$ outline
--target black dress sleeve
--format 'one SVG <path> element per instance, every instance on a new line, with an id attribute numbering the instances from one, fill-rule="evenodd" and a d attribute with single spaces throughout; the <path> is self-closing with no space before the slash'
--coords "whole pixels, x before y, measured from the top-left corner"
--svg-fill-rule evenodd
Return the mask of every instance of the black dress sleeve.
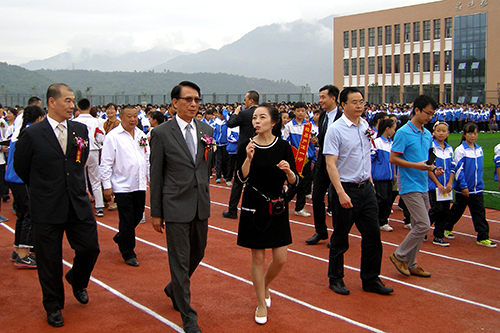
<path id="1" fill-rule="evenodd" d="M 237 151 L 236 166 L 235 181 L 239 183 L 240 184 L 245 184 L 248 180 L 248 174 L 247 177 L 243 178 L 242 173 L 242 166 L 247 156 L 246 149 L 247 146 L 250 141 L 246 142 L 242 142 L 239 146 Z"/>
<path id="2" fill-rule="evenodd" d="M 295 175 L 296 180 L 294 184 L 289 184 L 289 186 L 296 186 L 299 184 L 300 178 L 297 171 L 296 170 L 295 160 L 292 149 L 289 143 L 285 141 L 284 142 L 286 143 L 285 154 L 285 160 L 289 163 L 291 171 L 292 171 Z"/>

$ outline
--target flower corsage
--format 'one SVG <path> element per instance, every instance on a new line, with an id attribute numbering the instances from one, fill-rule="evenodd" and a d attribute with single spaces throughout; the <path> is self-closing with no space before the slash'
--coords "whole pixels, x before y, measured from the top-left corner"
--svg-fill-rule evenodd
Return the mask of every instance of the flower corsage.
<path id="1" fill-rule="evenodd" d="M 370 127 L 369 126 L 365 133 L 364 133 L 366 137 L 370 140 L 373 146 L 374 149 L 375 147 L 375 145 L 374 140 L 376 136 L 375 130 Z"/>
<path id="2" fill-rule="evenodd" d="M 207 135 L 205 135 L 201 137 L 201 140 L 205 143 L 204 158 L 206 161 L 209 152 L 212 148 L 213 152 L 215 152 L 217 147 L 216 144 L 215 140 L 211 137 Z"/>
<path id="3" fill-rule="evenodd" d="M 146 138 L 145 137 L 141 137 L 139 140 L 139 146 L 144 148 L 144 153 L 147 153 L 147 148 L 146 148 L 148 144 L 148 142 Z"/>
<path id="4" fill-rule="evenodd" d="M 84 140 L 83 138 L 79 137 L 75 137 L 73 140 L 73 144 L 77 147 L 76 160 L 76 162 L 81 163 L 81 160 L 82 150 L 88 147 L 88 140 Z"/>

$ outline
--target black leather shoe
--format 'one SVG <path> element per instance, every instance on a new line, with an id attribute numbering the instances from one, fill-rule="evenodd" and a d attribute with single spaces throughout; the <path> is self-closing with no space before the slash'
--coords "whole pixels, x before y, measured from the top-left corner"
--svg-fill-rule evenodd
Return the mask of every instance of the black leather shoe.
<path id="1" fill-rule="evenodd" d="M 64 325 L 63 318 L 61 313 L 60 310 L 54 310 L 50 311 L 47 311 L 47 320 L 48 324 L 54 327 L 60 327 Z"/>
<path id="2" fill-rule="evenodd" d="M 224 211 L 223 210 L 222 215 L 224 218 L 233 219 L 237 219 L 237 215 L 233 214 L 228 211 Z"/>
<path id="3" fill-rule="evenodd" d="M 173 307 L 175 311 L 180 311 L 177 304 L 176 304 L 175 300 L 172 295 L 168 292 L 168 286 L 164 288 L 164 291 L 167 296 L 171 299 Z"/>
<path id="4" fill-rule="evenodd" d="M 140 266 L 139 265 L 139 264 L 138 260 L 134 257 L 132 258 L 130 258 L 126 260 L 126 263 L 131 266 L 136 267 Z"/>
<path id="5" fill-rule="evenodd" d="M 350 292 L 346 287 L 343 281 L 339 281 L 341 282 L 334 283 L 329 285 L 329 288 L 335 292 L 335 293 L 343 295 L 349 295 L 350 293 Z"/>
<path id="6" fill-rule="evenodd" d="M 328 239 L 328 236 L 321 236 L 320 234 L 316 233 L 309 239 L 305 242 L 309 245 L 316 245 L 319 241 Z"/>
<path id="7" fill-rule="evenodd" d="M 88 295 L 88 294 L 85 288 L 80 289 L 76 290 L 73 286 L 73 278 L 70 270 L 66 273 L 65 277 L 67 281 L 70 285 L 72 285 L 73 290 L 73 294 L 76 300 L 82 304 L 87 304 L 89 300 Z"/>
<path id="8" fill-rule="evenodd" d="M 391 293 L 393 293 L 394 289 L 385 286 L 380 280 L 378 280 L 374 282 L 367 285 L 363 285 L 363 290 L 369 292 L 371 292 L 383 295 L 387 295 Z"/>

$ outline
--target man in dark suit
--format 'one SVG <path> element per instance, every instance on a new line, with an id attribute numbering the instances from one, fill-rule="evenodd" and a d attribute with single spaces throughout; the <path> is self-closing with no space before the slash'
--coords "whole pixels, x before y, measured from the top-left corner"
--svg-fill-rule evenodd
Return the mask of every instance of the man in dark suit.
<path id="1" fill-rule="evenodd" d="M 16 145 L 14 160 L 15 171 L 28 187 L 30 198 L 30 211 L 33 224 L 39 278 L 43 294 L 43 302 L 49 324 L 56 327 L 64 325 L 60 310 L 64 308 L 64 288 L 62 278 L 62 242 L 64 231 L 71 246 L 75 251 L 73 266 L 66 274 L 66 280 L 72 285 L 74 297 L 82 304 L 88 303 L 87 288 L 90 276 L 98 256 L 99 250 L 96 225 L 86 188 L 84 170 L 89 152 L 87 126 L 70 120 L 73 111 L 75 98 L 72 90 L 66 84 L 52 84 L 47 91 L 48 118 L 23 130 Z"/>
<path id="2" fill-rule="evenodd" d="M 172 102 L 178 113 L 172 119 L 154 128 L 151 133 L 150 183 L 152 227 L 161 234 L 165 228 L 167 241 L 171 280 L 164 290 L 167 296 L 171 298 L 174 309 L 180 311 L 185 333 L 200 332 L 197 322 L 197 314 L 190 304 L 190 278 L 203 258 L 207 240 L 208 220 L 210 213 L 209 182 L 213 149 L 215 144 L 211 145 L 213 129 L 208 125 L 194 118 L 198 110 L 200 101 L 200 88 L 192 82 L 184 81 L 173 88 L 171 94 Z"/>
<path id="3" fill-rule="evenodd" d="M 258 92 L 251 90 L 245 96 L 245 110 L 241 111 L 241 107 L 239 105 L 227 123 L 228 128 L 240 127 L 238 141 L 237 145 L 238 147 L 242 144 L 246 144 L 249 142 L 250 138 L 254 136 L 254 128 L 252 124 L 253 114 L 259 103 L 259 96 Z M 237 182 L 234 182 L 232 186 L 228 208 L 228 211 L 223 211 L 223 217 L 233 219 L 237 219 L 237 208 L 242 192 L 243 186 Z"/>
<path id="4" fill-rule="evenodd" d="M 330 179 L 327 170 L 325 160 L 323 154 L 324 140 L 328 127 L 334 122 L 341 117 L 342 112 L 338 111 L 337 104 L 339 89 L 332 85 L 326 85 L 319 90 L 320 96 L 320 104 L 322 109 L 318 123 L 319 131 L 317 139 L 319 146 L 317 161 L 315 165 L 314 182 L 312 197 L 314 222 L 315 226 L 315 234 L 305 242 L 309 245 L 316 245 L 319 241 L 328 239 L 328 234 L 326 222 L 325 203 L 325 196 L 330 184 Z"/>

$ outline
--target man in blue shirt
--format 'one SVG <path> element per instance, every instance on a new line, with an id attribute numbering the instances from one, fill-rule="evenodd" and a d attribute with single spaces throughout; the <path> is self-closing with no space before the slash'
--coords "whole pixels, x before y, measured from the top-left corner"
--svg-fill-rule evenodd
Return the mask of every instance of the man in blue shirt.
<path id="1" fill-rule="evenodd" d="M 434 173 L 438 177 L 444 173 L 442 167 L 437 168 L 433 165 L 425 164 L 429 158 L 429 150 L 433 147 L 431 134 L 424 126 L 434 115 L 438 104 L 430 97 L 421 94 L 415 100 L 413 104 L 414 113 L 412 118 L 409 122 L 396 132 L 390 158 L 391 163 L 400 167 L 398 177 L 399 192 L 410 212 L 412 229 L 390 258 L 398 271 L 406 276 L 413 275 L 423 277 L 430 277 L 431 273 L 427 272 L 417 265 L 416 257 L 426 235 L 430 228 L 430 223 L 428 213 L 429 204 L 427 179 L 429 171 Z"/>
<path id="2" fill-rule="evenodd" d="M 378 217 L 378 207 L 373 185 L 370 179 L 371 169 L 371 150 L 372 144 L 371 131 L 368 131 L 369 125 L 361 116 L 364 111 L 364 103 L 363 96 L 357 88 L 345 88 L 340 94 L 339 101 L 344 110 L 343 116 L 328 128 L 324 142 L 324 152 L 328 174 L 335 190 L 330 191 L 335 223 L 333 234 L 330 241 L 330 248 L 328 276 L 330 280 L 330 289 L 339 294 L 348 295 L 349 291 L 343 282 L 344 272 L 344 254 L 349 246 L 348 239 L 351 228 L 354 222 L 361 234 L 362 240 L 361 244 L 362 250 L 360 275 L 363 283 L 363 290 L 385 295 L 392 293 L 393 289 L 385 286 L 379 279 L 382 254 L 382 247 Z"/>

